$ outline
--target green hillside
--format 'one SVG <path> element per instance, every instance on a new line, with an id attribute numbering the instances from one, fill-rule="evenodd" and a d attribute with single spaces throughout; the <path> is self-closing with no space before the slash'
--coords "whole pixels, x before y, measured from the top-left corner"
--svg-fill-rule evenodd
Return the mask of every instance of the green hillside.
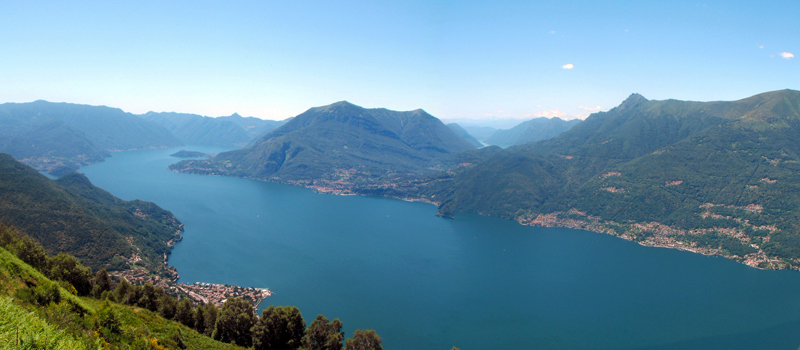
<path id="1" fill-rule="evenodd" d="M 63 280 L 57 281 L 50 279 L 37 269 L 26 263 L 0 245 L 0 343 L 2 348 L 25 349 L 235 349 L 239 347 L 213 340 L 178 322 L 165 319 L 157 313 L 141 307 L 120 304 L 113 301 L 114 293 L 106 294 L 106 298 L 99 299 L 76 295 L 71 284 Z M 0 235 L 5 246 L 10 229 L 0 224 Z"/>
<path id="2" fill-rule="evenodd" d="M 227 175 L 303 183 L 318 181 L 350 183 L 411 173 L 421 173 L 444 169 L 454 165 L 456 153 L 475 148 L 436 118 L 421 110 L 399 112 L 382 109 L 366 109 L 343 101 L 327 106 L 312 108 L 294 118 L 281 127 L 267 134 L 247 148 L 223 153 L 208 161 L 200 160 L 183 161 L 172 166 L 173 170 L 195 173 Z"/>
<path id="3" fill-rule="evenodd" d="M 178 146 L 182 143 L 162 126 L 115 108 L 41 101 L 26 103 L 10 103 L 0 104 L 0 152 L 7 153 L 39 169 L 59 175 L 74 171 L 80 166 L 100 161 L 114 151 Z"/>
<path id="4" fill-rule="evenodd" d="M 320 314 L 307 326 L 298 308 L 289 306 L 269 306 L 258 316 L 250 303 L 239 297 L 228 297 L 220 307 L 210 303 L 195 306 L 187 297 L 179 301 L 163 289 L 146 283 L 142 286 L 133 286 L 124 279 L 115 284 L 105 270 L 98 271 L 92 278 L 91 270 L 69 255 L 61 253 L 52 257 L 47 256 L 42 247 L 32 239 L 0 223 L 0 344 L 2 348 L 31 349 L 236 349 L 236 345 L 256 349 L 315 349 L 382 350 L 381 337 L 373 330 L 356 330 L 352 338 L 344 339 L 343 323 L 338 319 L 330 320 Z"/>
<path id="5" fill-rule="evenodd" d="M 607 112 L 594 114 L 570 130 L 551 140 L 509 148 L 500 152 L 444 181 L 433 183 L 424 190 L 428 196 L 436 195 L 442 215 L 453 215 L 459 210 L 513 218 L 527 224 L 579 227 L 616 234 L 645 244 L 686 249 L 708 254 L 720 254 L 758 267 L 773 268 L 800 266 L 800 188 L 800 143 L 800 91 L 781 90 L 730 102 L 649 101 L 635 93 L 619 106 Z"/>
<path id="6" fill-rule="evenodd" d="M 153 271 L 162 271 L 165 267 L 164 261 L 171 248 L 171 242 L 180 239 L 181 223 L 169 212 L 152 203 L 137 200 L 124 201 L 99 188 L 93 186 L 85 176 L 80 174 L 69 174 L 55 181 L 49 179 L 32 168 L 17 161 L 7 154 L 0 154 L 0 221 L 15 227 L 39 241 L 50 254 L 66 252 L 75 256 L 94 269 L 124 269 L 133 264 L 141 265 Z"/>

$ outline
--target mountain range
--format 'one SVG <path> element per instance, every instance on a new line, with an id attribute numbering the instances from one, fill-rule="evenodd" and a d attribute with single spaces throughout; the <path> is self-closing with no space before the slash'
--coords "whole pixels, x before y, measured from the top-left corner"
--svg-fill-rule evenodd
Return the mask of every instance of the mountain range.
<path id="1" fill-rule="evenodd" d="M 85 165 L 100 161 L 114 151 L 180 146 L 181 142 L 163 127 L 116 108 L 62 103 L 53 103 L 41 100 L 29 103 L 10 103 L 0 104 L 0 152 L 8 153 L 20 160 L 39 169 L 59 175 L 74 171 L 81 165 Z"/>
<path id="2" fill-rule="evenodd" d="M 422 187 L 419 194 L 440 204 L 440 214 L 448 216 L 463 211 L 508 217 L 526 224 L 579 227 L 618 235 L 647 245 L 664 246 L 727 256 L 754 266 L 770 268 L 800 267 L 800 198 L 795 195 L 800 189 L 800 104 L 800 91 L 780 90 L 761 94 L 737 101 L 701 102 L 671 100 L 651 101 L 635 93 L 616 108 L 595 114 L 553 139 L 512 147 L 498 152 L 444 180 Z"/>
<path id="3" fill-rule="evenodd" d="M 495 145 L 506 148 L 507 147 L 533 142 L 547 140 L 553 138 L 570 129 L 582 121 L 578 119 L 568 120 L 557 118 L 552 118 L 540 117 L 523 122 L 510 129 L 501 129 L 494 132 L 483 142 L 490 145 Z"/>
<path id="4" fill-rule="evenodd" d="M 400 112 L 383 109 L 367 109 L 343 101 L 326 106 L 312 108 L 262 137 L 247 148 L 222 153 L 209 160 L 186 160 L 173 165 L 171 169 L 183 172 L 226 175 L 292 182 L 310 183 L 320 180 L 328 182 L 368 180 L 443 170 L 455 166 L 456 154 L 476 148 L 436 118 L 421 110 Z"/>
<path id="5" fill-rule="evenodd" d="M 243 147 L 260 136 L 284 124 L 286 121 L 267 120 L 251 117 L 243 117 L 237 114 L 225 117 L 207 117 L 198 115 L 168 112 L 158 113 L 152 111 L 140 116 L 146 120 L 154 122 L 164 127 L 177 137 L 183 143 L 189 145 L 199 145 L 233 147 Z"/>

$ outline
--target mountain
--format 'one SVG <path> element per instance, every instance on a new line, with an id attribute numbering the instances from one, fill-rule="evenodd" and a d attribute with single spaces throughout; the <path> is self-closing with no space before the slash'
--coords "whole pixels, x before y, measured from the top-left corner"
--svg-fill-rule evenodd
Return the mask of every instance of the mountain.
<path id="1" fill-rule="evenodd" d="M 17 161 L 7 154 L 0 154 L 0 222 L 9 225 L 34 238 L 43 245 L 49 254 L 66 252 L 77 257 L 85 264 L 97 270 L 103 268 L 116 270 L 126 268 L 132 264 L 142 265 L 155 272 L 164 269 L 166 256 L 171 250 L 172 242 L 179 240 L 182 224 L 169 212 L 152 203 L 138 200 L 126 201 L 115 197 L 109 193 L 92 185 L 84 175 L 75 173 L 66 175 L 54 181 L 49 179 L 32 168 Z"/>
<path id="2" fill-rule="evenodd" d="M 112 151 L 180 146 L 181 142 L 163 127 L 116 108 L 62 103 L 53 103 L 41 100 L 29 103 L 10 103 L 0 104 L 0 152 L 5 152 L 41 170 L 45 170 L 55 174 L 62 174 L 76 170 L 79 166 L 101 161 Z"/>
<path id="3" fill-rule="evenodd" d="M 233 147 L 243 147 L 258 137 L 284 124 L 286 121 L 265 120 L 252 117 L 243 117 L 237 114 L 226 117 L 220 117 L 214 118 L 191 114 L 167 112 L 162 113 L 148 112 L 140 117 L 163 126 L 185 144 Z"/>
<path id="4" fill-rule="evenodd" d="M 678 248 L 709 254 L 719 254 L 762 268 L 799 268 L 800 258 L 800 197 L 793 195 L 800 190 L 800 91 L 781 89 L 737 101 L 693 102 L 672 100 L 651 101 L 635 93 L 613 110 L 594 114 L 568 131 L 550 140 L 518 146 L 496 152 L 474 166 L 466 167 L 447 181 L 434 182 L 426 189 L 428 198 L 435 195 L 442 215 L 452 215 L 461 210 L 512 218 L 526 224 L 577 227 L 610 233 L 648 245 Z"/>
<path id="5" fill-rule="evenodd" d="M 457 123 L 450 123 L 446 125 L 458 135 L 465 139 L 469 143 L 475 147 L 480 148 L 484 146 L 481 142 L 476 139 L 466 130 Z"/>
<path id="6" fill-rule="evenodd" d="M 567 121 L 559 118 L 551 118 L 541 117 L 526 121 L 510 129 L 496 131 L 484 141 L 488 144 L 506 147 L 532 142 L 546 140 L 553 138 L 577 125 L 581 121 L 577 119 Z"/>
<path id="7" fill-rule="evenodd" d="M 319 180 L 334 182 L 342 181 L 349 182 L 398 175 L 422 173 L 445 169 L 454 165 L 456 154 L 475 148 L 436 118 L 421 110 L 400 112 L 383 109 L 366 109 L 343 101 L 326 106 L 312 108 L 257 140 L 248 148 L 222 153 L 209 160 L 186 160 L 173 165 L 170 169 L 185 172 L 239 176 L 309 184 Z"/>

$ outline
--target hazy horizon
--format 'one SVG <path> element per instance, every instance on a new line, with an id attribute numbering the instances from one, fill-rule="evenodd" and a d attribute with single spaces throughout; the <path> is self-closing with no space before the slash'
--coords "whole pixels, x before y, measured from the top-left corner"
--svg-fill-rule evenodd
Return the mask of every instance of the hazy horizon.
<path id="1" fill-rule="evenodd" d="M 581 117 L 616 106 L 633 92 L 654 100 L 673 99 L 701 101 L 736 100 L 766 91 L 800 88 L 800 68 L 797 59 L 800 4 L 792 0 L 765 5 L 755 2 L 627 2 L 601 3 L 574 1 L 563 3 L 404 2 L 399 3 L 301 2 L 279 3 L 229 2 L 140 2 L 125 4 L 88 1 L 57 3 L 31 1 L 5 5 L 0 32 L 6 54 L 0 61 L 7 69 L 1 73 L 0 102 L 52 101 L 117 107 L 138 115 L 153 110 L 216 116 L 240 115 L 281 121 L 309 109 L 345 99 L 363 107 L 409 110 L 420 108 L 441 119 L 533 118 L 539 116 Z"/>

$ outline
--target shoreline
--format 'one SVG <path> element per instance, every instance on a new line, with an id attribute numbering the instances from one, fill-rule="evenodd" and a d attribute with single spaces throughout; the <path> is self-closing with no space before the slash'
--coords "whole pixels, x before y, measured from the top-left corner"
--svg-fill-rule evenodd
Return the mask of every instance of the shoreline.
<path id="1" fill-rule="evenodd" d="M 673 249 L 709 256 L 718 256 L 761 270 L 793 270 L 800 271 L 800 266 L 791 263 L 775 257 L 770 257 L 759 248 L 756 253 L 743 256 L 722 254 L 719 248 L 700 247 L 677 240 L 676 236 L 695 235 L 705 232 L 701 230 L 692 230 L 697 232 L 673 228 L 657 222 L 643 223 L 627 223 L 631 228 L 619 234 L 613 227 L 618 227 L 624 226 L 615 222 L 602 220 L 598 217 L 588 216 L 574 208 L 567 212 L 556 212 L 548 214 L 537 214 L 531 219 L 532 214 L 520 215 L 514 218 L 476 213 L 483 216 L 503 218 L 513 220 L 524 226 L 562 228 L 579 229 L 609 235 L 634 242 L 645 247 Z M 423 198 L 388 196 L 376 196 L 361 194 L 350 189 L 332 189 L 322 186 L 310 184 L 293 183 L 264 179 L 250 178 L 256 180 L 272 182 L 314 189 L 317 193 L 337 195 L 357 195 L 367 197 L 377 197 L 388 198 L 410 202 L 421 202 L 440 206 L 440 204 L 427 198 Z M 658 231 L 656 230 L 666 231 L 673 234 L 656 234 L 643 240 L 636 240 L 636 231 Z M 567 214 L 585 216 L 584 220 L 557 218 L 561 214 Z M 437 216 L 447 217 L 436 213 Z"/>
<path id="2" fill-rule="evenodd" d="M 675 249 L 711 256 L 719 256 L 762 270 L 800 270 L 800 262 L 767 255 L 760 246 L 752 243 L 735 230 L 720 228 L 686 230 L 672 227 L 656 222 L 641 223 L 637 222 L 617 223 L 592 216 L 573 208 L 569 211 L 541 214 L 529 212 L 511 217 L 490 215 L 475 213 L 479 215 L 511 219 L 522 225 L 529 226 L 571 228 L 606 234 L 635 242 L 642 246 Z M 335 184 L 315 184 L 313 180 L 282 180 L 278 178 L 260 178 L 245 176 L 239 176 L 243 178 L 309 188 L 318 193 L 347 196 L 356 195 L 367 197 L 389 198 L 411 202 L 420 202 L 432 204 L 438 207 L 442 204 L 427 198 L 418 197 L 369 194 L 363 193 L 363 189 L 354 188 L 355 184 L 339 182 Z M 718 231 L 722 235 L 737 238 L 744 244 L 748 245 L 758 251 L 742 256 L 725 254 L 721 247 L 716 248 L 702 247 L 686 238 Z M 168 169 L 172 171 L 189 174 L 199 174 L 191 171 L 187 172 L 174 169 Z M 202 174 L 206 175 L 229 176 L 220 174 Z M 450 217 L 437 213 L 436 216 Z M 684 238 L 684 242 L 678 238 Z"/>

